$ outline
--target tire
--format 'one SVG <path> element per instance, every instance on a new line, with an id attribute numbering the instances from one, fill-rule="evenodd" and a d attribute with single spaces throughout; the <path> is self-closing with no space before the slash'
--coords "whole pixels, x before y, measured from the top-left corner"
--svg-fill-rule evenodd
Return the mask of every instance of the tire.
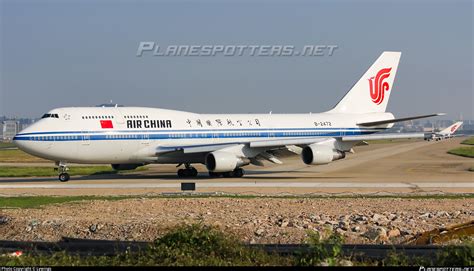
<path id="1" fill-rule="evenodd" d="M 193 177 L 197 177 L 198 173 L 198 172 L 195 168 L 191 168 L 190 171 L 190 176 Z"/>
<path id="2" fill-rule="evenodd" d="M 221 173 L 210 171 L 209 172 L 209 176 L 212 178 L 217 178 L 221 176 Z"/>
<path id="3" fill-rule="evenodd" d="M 223 175 L 225 178 L 229 178 L 234 177 L 234 172 L 232 171 L 228 172 L 224 172 Z"/>
<path id="4" fill-rule="evenodd" d="M 60 182 L 66 182 L 70 179 L 70 175 L 67 173 L 63 173 L 59 174 L 58 178 Z"/>
<path id="5" fill-rule="evenodd" d="M 177 173 L 178 177 L 180 177 L 181 178 L 186 177 L 186 173 L 184 169 L 179 169 Z"/>
<path id="6" fill-rule="evenodd" d="M 243 177 L 245 173 L 245 172 L 242 168 L 238 168 L 233 171 L 233 176 L 239 178 Z"/>

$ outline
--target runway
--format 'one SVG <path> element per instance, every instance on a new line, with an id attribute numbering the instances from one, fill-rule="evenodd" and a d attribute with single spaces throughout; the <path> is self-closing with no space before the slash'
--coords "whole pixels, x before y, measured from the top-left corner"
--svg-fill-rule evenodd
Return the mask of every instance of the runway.
<path id="1" fill-rule="evenodd" d="M 250 166 L 245 168 L 247 173 L 244 178 L 223 178 L 219 179 L 209 178 L 202 164 L 195 167 L 201 172 L 197 178 L 189 179 L 177 179 L 175 165 L 150 165 L 148 171 L 114 175 L 96 175 L 73 177 L 68 183 L 61 183 L 54 177 L 28 178 L 0 178 L 0 195 L 118 195 L 180 192 L 181 182 L 196 182 L 196 192 L 211 192 L 255 194 L 382 194 L 415 193 L 474 193 L 474 173 L 467 170 L 474 165 L 474 159 L 450 155 L 445 152 L 456 147 L 463 138 L 457 138 L 440 142 L 406 141 L 355 147 L 355 154 L 349 154 L 347 158 L 322 166 L 306 166 L 298 156 L 283 159 L 284 165 L 269 164 L 265 167 Z"/>
<path id="2" fill-rule="evenodd" d="M 412 188 L 416 187 L 423 188 L 474 188 L 474 183 L 404 183 L 400 182 L 390 183 L 360 183 L 338 182 L 332 183 L 310 182 L 239 182 L 205 182 L 196 184 L 196 189 L 203 188 Z M 120 189 L 149 188 L 179 188 L 182 186 L 178 183 L 140 183 L 134 184 L 131 183 L 127 184 L 49 184 L 5 185 L 0 185 L 0 188 L 5 189 L 91 189 L 107 189 L 105 188 Z"/>

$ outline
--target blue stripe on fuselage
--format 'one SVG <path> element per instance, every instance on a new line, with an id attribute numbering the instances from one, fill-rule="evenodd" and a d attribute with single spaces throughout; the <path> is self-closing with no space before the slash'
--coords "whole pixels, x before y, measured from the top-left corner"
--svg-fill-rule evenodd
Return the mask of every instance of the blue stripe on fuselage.
<path id="1" fill-rule="evenodd" d="M 251 131 L 296 131 L 309 130 L 313 131 L 338 130 L 352 130 L 356 131 L 367 130 L 384 130 L 387 128 L 362 128 L 364 127 L 356 128 L 332 128 L 279 128 L 271 129 L 273 128 L 237 129 L 194 129 L 172 130 L 115 130 L 109 129 L 105 130 L 93 131 L 65 131 L 43 132 L 20 133 L 16 136 L 33 135 L 39 135 L 62 134 L 82 134 L 87 133 L 91 134 L 98 133 L 151 133 L 165 133 L 188 132 L 207 132 L 205 133 L 214 132 L 231 132 L 235 133 Z"/>
<path id="2" fill-rule="evenodd" d="M 324 131 L 330 129 L 322 128 L 311 129 L 303 128 L 298 130 L 294 129 L 283 132 L 278 132 L 285 129 L 279 129 L 279 131 L 273 131 L 268 129 L 264 132 L 256 129 L 238 130 L 228 130 L 228 132 L 224 132 L 217 130 L 207 130 L 207 132 L 202 130 L 194 130 L 197 132 L 188 132 L 191 130 L 173 130 L 177 132 L 166 131 L 150 134 L 143 131 L 132 131 L 135 133 L 125 133 L 121 134 L 117 131 L 111 131 L 106 134 L 102 133 L 98 135 L 93 132 L 60 132 L 64 135 L 51 135 L 52 132 L 27 133 L 31 136 L 24 136 L 27 134 L 20 134 L 14 137 L 13 140 L 40 141 L 71 141 L 94 140 L 152 140 L 175 139 L 199 139 L 212 138 L 216 139 L 229 138 L 286 138 L 309 137 L 333 137 L 372 134 L 379 131 L 373 129 L 366 130 L 350 128 L 346 129 L 342 128 L 334 128 L 331 130 L 347 130 L 334 132 Z M 300 131 L 305 129 L 305 133 Z"/>

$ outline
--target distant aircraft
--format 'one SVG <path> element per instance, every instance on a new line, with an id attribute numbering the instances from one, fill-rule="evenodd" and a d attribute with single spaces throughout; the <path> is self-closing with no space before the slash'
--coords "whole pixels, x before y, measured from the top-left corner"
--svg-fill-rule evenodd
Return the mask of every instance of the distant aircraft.
<path id="1" fill-rule="evenodd" d="M 400 52 L 384 52 L 334 108 L 324 113 L 313 114 L 202 114 L 153 108 L 135 107 L 74 107 L 54 109 L 43 115 L 42 119 L 17 134 L 14 138 L 15 144 L 22 150 L 33 155 L 54 161 L 58 167 L 60 181 L 69 181 L 67 163 L 110 163 L 114 169 L 133 169 L 143 165 L 153 163 L 185 165 L 177 172 L 179 177 L 195 177 L 199 173 L 191 164 L 200 163 L 205 165 L 211 177 L 242 177 L 244 173 L 243 166 L 251 164 L 263 167 L 263 161 L 282 163 L 275 154 L 277 150 L 286 149 L 299 154 L 306 165 L 320 165 L 344 158 L 354 145 L 362 141 L 378 139 L 423 138 L 425 134 L 389 134 L 373 135 L 391 127 L 396 122 L 442 115 L 434 114 L 400 118 L 396 119 L 391 113 L 385 112 L 392 89 L 401 54 Z"/>
<path id="2" fill-rule="evenodd" d="M 457 130 L 462 126 L 463 122 L 459 121 L 461 122 L 457 122 L 441 131 L 440 132 L 428 134 L 425 136 L 425 140 L 432 141 L 430 140 L 435 140 L 437 141 L 449 138 L 455 137 L 457 135 L 454 135 Z"/>

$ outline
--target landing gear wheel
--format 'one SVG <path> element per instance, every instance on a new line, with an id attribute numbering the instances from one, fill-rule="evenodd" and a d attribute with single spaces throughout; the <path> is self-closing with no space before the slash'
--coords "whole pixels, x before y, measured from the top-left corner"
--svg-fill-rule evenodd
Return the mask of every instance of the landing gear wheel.
<path id="1" fill-rule="evenodd" d="M 59 173 L 58 178 L 60 182 L 66 182 L 70 179 L 70 175 L 66 172 L 69 170 L 65 161 L 57 161 L 56 164 L 58 167 L 57 169 Z"/>
<path id="2" fill-rule="evenodd" d="M 197 177 L 198 173 L 198 172 L 195 168 L 191 168 L 190 170 L 189 168 L 190 174 L 190 176 L 193 177 Z"/>
<path id="3" fill-rule="evenodd" d="M 241 168 L 236 168 L 233 172 L 233 176 L 239 178 L 243 177 L 245 173 L 245 171 Z"/>
<path id="4" fill-rule="evenodd" d="M 198 175 L 198 171 L 194 168 L 192 167 L 188 167 L 190 168 L 183 169 L 179 169 L 177 173 L 179 178 L 190 177 L 196 177 Z"/>
<path id="5" fill-rule="evenodd" d="M 223 174 L 218 172 L 209 171 L 209 176 L 213 178 L 217 178 L 221 176 Z"/>
<path id="6" fill-rule="evenodd" d="M 233 171 L 229 171 L 231 172 L 224 172 L 223 175 L 225 178 L 229 178 L 234 177 Z"/>
<path id="7" fill-rule="evenodd" d="M 67 173 L 60 173 L 58 179 L 59 177 L 59 181 L 63 182 L 67 182 L 70 178 L 70 175 Z"/>

